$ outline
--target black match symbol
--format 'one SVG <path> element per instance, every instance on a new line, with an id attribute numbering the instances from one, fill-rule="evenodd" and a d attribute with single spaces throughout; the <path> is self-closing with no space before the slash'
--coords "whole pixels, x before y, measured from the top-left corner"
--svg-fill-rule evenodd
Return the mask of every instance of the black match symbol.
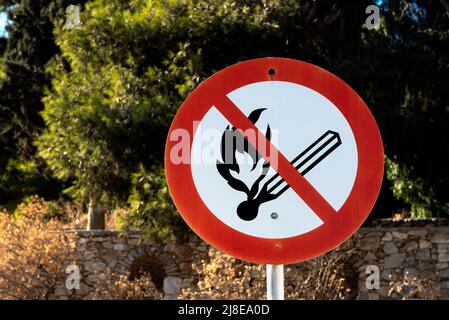
<path id="1" fill-rule="evenodd" d="M 271 201 L 277 198 L 290 188 L 283 178 L 278 174 L 273 175 L 259 190 L 259 186 L 261 182 L 265 177 L 270 167 L 270 163 L 265 161 L 262 166 L 262 172 L 252 185 L 249 187 L 242 181 L 234 177 L 230 172 L 240 173 L 240 168 L 236 160 L 236 152 L 249 154 L 253 162 L 252 171 L 256 168 L 258 163 L 263 158 L 257 151 L 241 134 L 234 126 L 230 130 L 229 125 L 224 131 L 221 142 L 221 151 L 222 161 L 217 161 L 217 169 L 220 174 L 234 190 L 244 192 L 247 196 L 247 200 L 240 203 L 237 207 L 237 214 L 242 220 L 251 221 L 257 217 L 260 205 L 266 202 Z M 334 131 L 328 130 L 304 150 L 290 162 L 301 175 L 305 175 L 342 144 L 339 133 Z M 262 112 L 267 109 L 262 108 L 252 111 L 248 118 L 254 125 L 257 122 Z M 268 124 L 265 136 L 269 142 L 271 138 L 271 130 Z M 277 212 L 274 219 L 278 218 Z"/>

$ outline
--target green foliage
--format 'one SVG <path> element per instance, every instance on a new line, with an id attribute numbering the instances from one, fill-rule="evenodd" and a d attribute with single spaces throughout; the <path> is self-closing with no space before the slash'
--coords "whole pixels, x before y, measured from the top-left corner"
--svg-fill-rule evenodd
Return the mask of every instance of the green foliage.
<path id="1" fill-rule="evenodd" d="M 386 157 L 386 176 L 392 183 L 392 190 L 393 194 L 396 198 L 400 199 L 411 205 L 411 213 L 413 217 L 423 219 L 442 216 L 449 211 L 449 204 L 444 205 L 438 204 L 434 189 L 428 185 L 425 180 L 422 179 L 413 175 L 413 171 L 406 166 L 398 163 Z"/>
<path id="2" fill-rule="evenodd" d="M 355 68 L 361 72 L 349 81 L 361 93 L 374 113 L 381 129 L 387 157 L 386 166 L 386 177 L 391 185 L 394 196 L 409 205 L 413 217 L 447 216 L 449 207 L 449 198 L 446 191 L 449 187 L 449 125 L 449 94 L 445 83 L 449 77 L 448 44 L 449 40 L 447 31 L 449 22 L 444 9 L 439 1 L 425 4 L 426 13 L 416 15 L 418 22 L 412 21 L 415 14 L 405 1 L 387 1 L 390 6 L 389 12 L 381 12 L 384 16 L 383 27 L 379 32 L 366 33 L 364 41 L 364 53 L 366 61 L 364 70 Z"/>
<path id="3" fill-rule="evenodd" d="M 60 27 L 57 42 L 61 49 L 64 60 L 54 60 L 51 71 L 54 77 L 53 87 L 44 100 L 46 108 L 42 114 L 48 127 L 37 142 L 41 154 L 59 179 L 73 179 L 73 185 L 68 191 L 81 201 L 93 196 L 105 203 L 112 201 L 125 202 L 131 187 L 131 175 L 141 166 L 161 165 L 162 154 L 168 125 L 179 103 L 193 87 L 192 80 L 186 74 L 194 68 L 192 61 L 186 61 L 186 45 L 180 43 L 164 50 L 152 44 L 166 37 L 158 34 L 168 18 L 161 9 L 160 21 L 155 16 L 153 20 L 140 18 L 145 13 L 138 10 L 132 12 L 119 3 L 103 1 L 95 1 L 88 6 L 85 14 L 89 17 L 80 29 L 68 31 Z M 145 48 L 149 51 L 160 50 L 152 54 L 152 64 L 143 61 Z M 145 11 L 150 4 L 145 2 L 141 9 Z M 152 40 L 148 38 L 152 31 L 157 39 Z"/>
<path id="4" fill-rule="evenodd" d="M 53 33 L 53 21 L 63 16 L 68 0 L 0 0 L 0 9 L 8 13 L 8 17 L 11 22 L 8 28 L 8 39 L 1 38 L 0 45 L 3 56 L 0 60 L 0 179 L 0 203 L 13 199 L 18 199 L 32 192 L 53 196 L 47 189 L 55 190 L 58 182 L 50 177 L 45 163 L 36 153 L 36 148 L 33 144 L 34 139 L 38 136 L 44 124 L 39 113 L 43 108 L 41 100 L 46 86 L 50 84 L 50 78 L 46 70 L 47 62 L 58 52 Z M 27 172 L 14 169 L 15 162 L 33 162 L 33 179 Z"/>
<path id="5" fill-rule="evenodd" d="M 135 193 L 146 191 L 133 185 L 133 175 L 143 170 L 154 179 L 162 164 L 162 154 L 168 125 L 184 98 L 201 81 L 214 72 L 237 61 L 263 56 L 285 56 L 309 61 L 329 69 L 344 79 L 358 91 L 371 107 L 381 127 L 387 155 L 405 168 L 396 172 L 393 166 L 387 166 L 388 177 L 393 183 L 395 196 L 410 204 L 418 216 L 425 210 L 444 209 L 448 200 L 443 190 L 447 190 L 449 172 L 444 164 L 449 158 L 446 149 L 435 148 L 433 136 L 438 135 L 446 146 L 448 111 L 444 80 L 447 76 L 447 56 L 442 44 L 447 42 L 447 36 L 434 37 L 439 25 L 432 25 L 433 33 L 403 27 L 410 22 L 394 12 L 386 13 L 380 31 L 367 31 L 360 27 L 366 17 L 363 1 L 354 9 L 343 4 L 340 9 L 346 13 L 335 20 L 326 18 L 339 11 L 326 2 L 303 3 L 296 1 L 116 1 L 96 0 L 89 2 L 83 11 L 82 26 L 74 30 L 65 30 L 62 23 L 57 30 L 57 43 L 62 52 L 62 59 L 56 59 L 52 65 L 53 86 L 44 101 L 46 107 L 43 113 L 47 128 L 38 141 L 41 156 L 46 160 L 58 178 L 70 181 L 72 186 L 69 190 L 83 202 L 92 194 L 108 203 L 112 200 L 121 203 L 138 198 Z M 434 171 L 436 161 L 440 171 Z M 131 220 L 140 215 L 129 215 Z M 397 185 L 408 185 L 405 189 Z"/>
<path id="6" fill-rule="evenodd" d="M 215 71 L 239 59 L 250 58 L 261 41 L 265 42 L 264 47 L 268 48 L 271 36 L 279 31 L 278 21 L 271 21 L 267 18 L 269 11 L 260 4 L 245 5 L 243 9 L 247 14 L 241 15 L 242 5 L 231 1 L 209 3 L 202 1 L 132 1 L 128 2 L 97 0 L 89 3 L 83 12 L 82 25 L 79 29 L 66 31 L 62 23 L 56 31 L 58 44 L 62 53 L 62 59 L 55 59 L 50 70 L 53 77 L 52 88 L 44 99 L 45 109 L 42 114 L 47 127 L 36 143 L 42 156 L 58 178 L 70 182 L 72 186 L 66 190 L 83 203 L 92 196 L 106 206 L 112 202 L 122 204 L 130 197 L 132 211 L 129 220 L 146 221 L 149 229 L 159 224 L 152 213 L 155 208 L 136 211 L 135 206 L 136 193 L 140 190 L 145 198 L 148 191 L 131 185 L 133 175 L 143 167 L 148 172 L 154 168 L 161 168 L 164 145 L 169 124 L 177 109 L 190 91 L 203 79 Z M 249 33 L 247 41 L 255 42 L 240 50 L 236 39 L 245 32 Z M 162 226 L 167 222 L 160 224 L 163 234 L 170 232 Z M 274 10 L 276 2 L 272 2 L 269 7 Z M 286 14 L 289 9 L 283 6 L 282 11 Z M 144 214 L 150 215 L 148 219 L 141 219 Z M 280 17 L 286 18 L 284 13 L 278 12 Z M 253 52 L 244 53 L 249 47 Z"/>
<path id="7" fill-rule="evenodd" d="M 153 238 L 176 238 L 183 235 L 181 223 L 168 196 L 163 176 L 163 151 L 169 124 L 184 99 L 204 79 L 222 68 L 243 60 L 267 56 L 283 56 L 307 61 L 332 71 L 355 89 L 368 104 L 380 126 L 387 156 L 385 189 L 410 208 L 414 216 L 447 215 L 449 180 L 449 114 L 447 82 L 448 76 L 448 20 L 440 1 L 424 2 L 426 14 L 417 14 L 407 1 L 384 1 L 381 28 L 376 31 L 363 28 L 366 6 L 373 1 L 283 0 L 176 0 L 90 0 L 81 11 L 81 27 L 67 31 L 63 17 L 67 0 L 0 0 L 0 7 L 8 10 L 13 18 L 0 76 L 0 203 L 16 194 L 48 190 L 48 170 L 68 187 L 66 191 L 83 204 L 92 196 L 105 207 L 130 206 L 130 214 L 122 220 L 123 229 L 139 228 Z M 397 204 L 384 197 L 380 199 L 383 209 L 394 210 Z"/>
<path id="8" fill-rule="evenodd" d="M 189 230 L 185 223 L 177 212 L 169 194 L 165 179 L 163 177 L 163 172 L 157 169 L 152 172 L 146 172 L 142 166 L 139 171 L 132 177 L 133 188 L 129 200 L 130 207 L 128 216 L 124 217 L 122 216 L 119 222 L 119 227 L 122 231 L 127 232 L 140 229 L 144 237 L 158 241 L 176 241 L 184 238 L 189 234 Z"/>
<path id="9" fill-rule="evenodd" d="M 10 158 L 0 176 L 0 187 L 4 193 L 0 194 L 0 209 L 5 204 L 11 201 L 8 197 L 4 197 L 3 194 L 12 195 L 20 195 L 24 193 L 33 194 L 31 193 L 36 192 L 39 187 L 42 187 L 41 177 L 37 171 L 33 162 L 22 158 L 16 159 Z"/>

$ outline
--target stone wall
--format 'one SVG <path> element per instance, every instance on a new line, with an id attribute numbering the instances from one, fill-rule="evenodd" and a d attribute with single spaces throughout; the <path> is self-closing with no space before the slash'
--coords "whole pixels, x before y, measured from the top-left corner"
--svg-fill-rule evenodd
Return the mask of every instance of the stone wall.
<path id="1" fill-rule="evenodd" d="M 412 290 L 415 286 L 432 292 L 420 292 L 421 296 L 440 299 L 449 299 L 449 227 L 437 227 L 430 225 L 421 227 L 390 227 L 362 228 L 350 239 L 343 245 L 342 249 L 346 249 L 345 255 L 352 251 L 350 259 L 354 272 L 358 273 L 359 282 L 357 287 L 359 299 L 401 299 L 407 292 L 407 286 Z M 380 288 L 368 290 L 366 285 L 367 273 L 367 266 L 378 266 L 380 273 Z M 400 293 L 393 290 L 392 284 L 403 287 Z"/>
<path id="2" fill-rule="evenodd" d="M 208 257 L 208 246 L 197 237 L 193 237 L 186 243 L 182 245 L 168 244 L 151 244 L 142 242 L 138 233 L 123 237 L 114 231 L 96 231 L 74 230 L 65 232 L 68 241 L 68 245 L 74 252 L 75 265 L 79 267 L 81 278 L 80 290 L 67 290 L 65 284 L 61 284 L 54 293 L 58 299 L 90 299 L 95 288 L 107 273 L 122 274 L 127 274 L 132 277 L 137 276 L 143 270 L 150 273 L 157 288 L 164 292 L 164 299 L 175 299 L 182 288 L 193 286 L 194 275 L 192 271 L 192 263 L 199 263 Z"/>
<path id="3" fill-rule="evenodd" d="M 382 225 L 360 229 L 355 235 L 338 248 L 338 254 L 346 255 L 346 260 L 358 282 L 355 289 L 357 299 L 367 299 L 402 298 L 405 291 L 392 290 L 392 283 L 412 283 L 423 282 L 423 286 L 435 285 L 438 289 L 431 289 L 437 294 L 436 298 L 449 299 L 449 226 L 438 226 L 434 224 L 412 226 L 404 224 L 398 226 Z M 54 294 L 61 299 L 73 298 L 80 299 L 90 299 L 95 286 L 107 269 L 119 274 L 131 273 L 135 277 L 141 269 L 149 271 L 157 287 L 165 293 L 165 299 L 175 299 L 182 288 L 193 286 L 197 275 L 192 271 L 191 264 L 207 259 L 208 246 L 198 238 L 194 237 L 184 245 L 165 244 L 161 245 L 142 243 L 138 234 L 132 234 L 126 237 L 120 237 L 116 232 L 108 231 L 66 231 L 68 240 L 73 247 L 76 265 L 81 269 L 81 289 L 70 292 L 61 285 Z M 366 280 L 368 275 L 366 266 L 378 266 L 380 274 L 380 288 L 367 289 Z"/>

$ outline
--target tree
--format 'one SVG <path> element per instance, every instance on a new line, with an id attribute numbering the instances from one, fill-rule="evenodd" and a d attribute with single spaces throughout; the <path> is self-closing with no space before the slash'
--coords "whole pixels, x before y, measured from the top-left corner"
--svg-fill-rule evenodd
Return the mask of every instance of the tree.
<path id="1" fill-rule="evenodd" d="M 441 1 L 381 1 L 383 21 L 381 32 L 367 34 L 366 48 L 377 56 L 370 60 L 369 70 L 360 70 L 359 89 L 367 94 L 369 104 L 374 110 L 382 130 L 387 158 L 387 178 L 386 185 L 390 187 L 395 197 L 403 201 L 415 217 L 423 217 L 447 215 L 449 208 L 449 199 L 445 190 L 449 189 L 449 169 L 446 164 L 449 159 L 449 150 L 445 146 L 449 145 L 449 111 L 448 107 L 449 97 L 445 84 L 448 74 L 448 43 L 449 11 L 443 6 Z M 369 76 L 370 81 L 366 82 L 362 79 Z M 387 82 L 392 84 L 392 88 L 388 88 Z"/>
<path id="2" fill-rule="evenodd" d="M 150 36 L 145 32 L 153 32 L 161 41 L 166 34 L 158 34 L 160 25 L 165 17 L 161 16 L 161 21 L 154 22 L 138 16 L 143 12 L 131 13 L 127 4 L 98 1 L 87 6 L 86 15 L 92 15 L 79 30 L 65 31 L 60 27 L 58 43 L 62 50 L 64 60 L 59 60 L 53 64 L 53 90 L 45 98 L 46 108 L 43 115 L 48 127 L 38 141 L 40 152 L 59 179 L 73 179 L 73 186 L 68 190 L 76 199 L 89 204 L 90 229 L 104 228 L 104 209 L 126 201 L 131 189 L 131 176 L 141 164 L 148 167 L 153 164 L 162 165 L 161 161 L 166 129 L 175 109 L 172 97 L 176 98 L 185 85 L 181 69 L 171 62 L 172 71 L 163 72 L 163 60 L 153 66 L 143 64 L 141 59 L 146 59 L 144 49 L 151 50 L 156 57 L 169 54 L 168 49 L 160 48 L 154 41 L 146 42 Z M 183 59 L 182 54 L 170 57 L 178 62 Z M 179 81 L 179 88 L 169 87 L 167 83 L 174 84 Z M 164 67 L 170 68 L 168 59 Z M 121 19 L 128 19 L 126 26 Z"/>
<path id="3" fill-rule="evenodd" d="M 54 21 L 64 16 L 66 7 L 70 2 L 66 0 L 0 0 L 0 10 L 7 11 L 10 22 L 7 39 L 2 38 L 3 50 L 2 76 L 0 82 L 0 203 L 7 201 L 11 198 L 22 197 L 27 193 L 38 192 L 49 194 L 59 189 L 57 181 L 51 178 L 45 163 L 37 153 L 33 141 L 40 132 L 44 123 L 39 113 L 44 109 L 41 101 L 46 86 L 50 84 L 50 78 L 46 70 L 46 65 L 59 50 L 54 41 L 53 28 Z"/>
<path id="4" fill-rule="evenodd" d="M 37 142 L 41 155 L 57 177 L 72 185 L 68 190 L 80 201 L 100 211 L 130 201 L 139 213 L 130 215 L 130 219 L 139 219 L 140 228 L 148 227 L 167 204 L 153 195 L 159 194 L 154 188 L 139 188 L 138 183 L 149 181 L 162 190 L 165 186 L 153 176 L 160 175 L 166 134 L 171 120 L 183 100 L 194 87 L 211 74 L 238 61 L 265 56 L 284 56 L 311 62 L 330 70 L 354 87 L 371 108 L 381 128 L 385 143 L 388 176 L 383 189 L 384 210 L 407 205 L 418 215 L 424 215 L 433 210 L 444 210 L 449 200 L 445 192 L 449 184 L 448 153 L 436 144 L 434 135 L 438 135 L 440 144 L 448 145 L 447 106 L 447 54 L 445 50 L 447 22 L 439 2 L 431 2 L 425 23 L 411 19 L 415 10 L 404 0 L 396 10 L 388 1 L 382 5 L 382 23 L 379 30 L 366 30 L 363 24 L 367 16 L 363 2 L 349 1 L 279 1 L 275 0 L 203 1 L 118 1 L 94 0 L 83 9 L 82 25 L 79 29 L 65 30 L 62 25 L 57 28 L 57 42 L 62 54 L 52 65 L 53 86 L 44 100 L 45 108 L 43 115 L 47 127 Z M 156 201 L 148 206 L 135 205 L 137 199 L 142 202 Z M 411 11 L 410 15 L 400 15 L 395 11 L 405 9 Z M 392 190 L 401 202 L 396 204 L 391 198 Z M 171 222 L 165 221 L 157 226 L 168 226 Z"/>

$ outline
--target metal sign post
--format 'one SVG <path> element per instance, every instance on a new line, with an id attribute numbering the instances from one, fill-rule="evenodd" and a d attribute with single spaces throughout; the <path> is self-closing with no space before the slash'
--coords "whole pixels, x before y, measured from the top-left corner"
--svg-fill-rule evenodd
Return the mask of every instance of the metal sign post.
<path id="1" fill-rule="evenodd" d="M 267 264 L 266 267 L 267 292 L 267 300 L 284 300 L 284 265 L 282 264 L 277 265 Z"/>

